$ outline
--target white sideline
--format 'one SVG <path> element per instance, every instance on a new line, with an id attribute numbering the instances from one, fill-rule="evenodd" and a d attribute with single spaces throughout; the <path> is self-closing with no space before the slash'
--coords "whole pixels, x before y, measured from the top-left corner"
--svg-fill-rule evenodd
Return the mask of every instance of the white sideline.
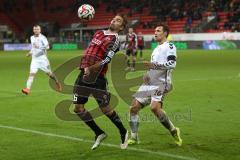
<path id="1" fill-rule="evenodd" d="M 53 137 L 59 138 L 66 139 L 74 141 L 78 141 L 86 143 L 93 143 L 93 141 L 89 140 L 82 139 L 80 138 L 63 135 L 59 135 L 57 134 L 40 131 L 33 130 L 29 129 L 14 127 L 15 126 L 11 126 L 1 125 L 0 123 L 0 128 L 8 129 L 23 132 L 30 133 L 44 136 Z M 157 151 L 153 151 L 144 149 L 140 149 L 132 147 L 128 147 L 127 150 L 135 151 L 144 153 L 148 153 L 149 154 L 162 156 L 169 157 L 177 159 L 186 160 L 197 160 L 196 158 L 181 156 L 182 155 L 171 154 L 163 152 Z M 111 144 L 107 143 L 103 143 L 100 145 L 110 147 L 119 148 L 120 151 L 120 146 L 118 145 Z"/>

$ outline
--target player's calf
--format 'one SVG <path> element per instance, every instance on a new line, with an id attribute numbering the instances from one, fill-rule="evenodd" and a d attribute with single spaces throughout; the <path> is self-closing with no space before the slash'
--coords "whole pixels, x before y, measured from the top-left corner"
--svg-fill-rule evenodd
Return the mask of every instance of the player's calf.
<path id="1" fill-rule="evenodd" d="M 126 62 L 127 66 L 125 69 L 125 71 L 127 71 L 131 69 L 130 58 L 127 54 L 126 58 Z"/>
<path id="2" fill-rule="evenodd" d="M 118 129 L 120 134 L 121 141 L 120 148 L 122 149 L 126 149 L 128 144 L 127 142 L 128 138 L 128 132 L 125 127 L 124 127 L 120 118 L 117 113 L 113 110 L 111 110 L 110 106 L 106 106 L 106 107 L 101 108 L 103 112 L 112 122 Z"/>
<path id="3" fill-rule="evenodd" d="M 180 136 L 180 129 L 174 126 L 172 122 L 170 120 L 165 112 L 161 107 L 160 103 L 158 102 L 152 102 L 151 109 L 152 111 L 157 117 L 164 127 L 169 130 L 174 139 L 176 144 L 179 146 L 183 145 L 182 144 L 182 140 Z"/>
<path id="4" fill-rule="evenodd" d="M 85 109 L 83 104 L 76 104 L 75 107 L 74 111 L 81 120 L 85 122 L 86 125 L 90 127 L 93 132 L 94 132 L 96 136 L 98 136 L 104 133 L 105 132 L 101 129 L 100 128 L 95 122 L 93 119 L 93 118 L 90 113 L 86 110 Z"/>
<path id="5" fill-rule="evenodd" d="M 30 73 L 30 74 L 27 81 L 26 86 L 27 87 L 22 89 L 22 93 L 26 94 L 27 96 L 30 92 L 30 90 L 34 79 L 35 73 Z"/>
<path id="6" fill-rule="evenodd" d="M 62 87 L 61 83 L 60 83 L 55 75 L 56 74 L 51 73 L 47 73 L 48 76 L 53 80 L 54 80 L 58 91 L 62 91 Z"/>
<path id="7" fill-rule="evenodd" d="M 139 119 L 138 112 L 139 112 L 141 108 L 141 105 L 135 98 L 132 103 L 132 106 L 130 108 L 129 123 L 131 130 L 131 136 L 129 140 L 128 139 L 128 144 L 134 144 L 139 143 L 138 133 Z"/>
<path id="8" fill-rule="evenodd" d="M 131 71 L 135 71 L 136 58 L 136 56 L 133 56 L 132 63 Z"/>
<path id="9" fill-rule="evenodd" d="M 151 106 L 151 110 L 159 120 L 165 128 L 169 130 L 170 131 L 171 131 L 176 128 L 174 126 L 173 124 L 168 117 L 165 112 L 161 107 L 161 104 L 158 102 L 152 102 Z"/>

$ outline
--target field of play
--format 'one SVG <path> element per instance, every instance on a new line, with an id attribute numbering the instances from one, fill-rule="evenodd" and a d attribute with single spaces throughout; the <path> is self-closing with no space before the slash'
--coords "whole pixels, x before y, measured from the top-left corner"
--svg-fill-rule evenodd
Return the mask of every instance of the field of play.
<path id="1" fill-rule="evenodd" d="M 93 142 L 94 135 L 84 123 L 73 118 L 72 120 L 62 120 L 56 113 L 56 105 L 63 100 L 72 100 L 72 95 L 57 92 L 50 87 L 48 77 L 42 72 L 38 72 L 33 84 L 32 91 L 28 96 L 21 94 L 21 90 L 24 86 L 29 72 L 30 58 L 25 57 L 25 52 L 21 51 L 17 52 L 0 52 L 0 147 L 0 160 L 23 160 L 27 159 L 46 160 L 76 160 L 74 159 L 83 160 L 137 160 L 141 159 L 148 160 L 152 159 L 167 160 L 196 160 L 222 160 L 227 159 L 236 160 L 240 159 L 239 149 L 240 147 L 240 123 L 239 119 L 240 111 L 240 50 L 205 51 L 207 50 L 178 50 L 177 66 L 173 74 L 173 79 L 174 89 L 166 97 L 164 103 L 164 108 L 172 120 L 181 130 L 181 135 L 183 139 L 183 147 L 177 147 L 169 134 L 155 118 L 148 107 L 142 110 L 140 115 L 141 119 L 139 133 L 141 143 L 138 145 L 131 146 L 126 150 L 119 149 L 120 139 L 118 131 L 113 125 L 105 116 L 101 116 L 96 119 L 97 123 L 103 128 L 108 135 L 108 137 L 98 149 L 93 151 L 90 148 Z M 124 60 L 113 60 L 108 74 L 109 90 L 117 99 L 116 111 L 120 114 L 125 126 L 130 130 L 128 123 L 128 110 L 129 108 L 128 99 L 131 99 L 131 95 L 125 87 L 118 87 L 126 83 L 116 76 L 122 77 Z M 72 58 L 80 56 L 83 52 L 81 49 L 77 51 L 49 51 L 48 55 L 53 70 L 57 69 L 63 64 Z M 72 86 L 79 72 L 76 68 L 65 78 L 65 84 Z M 127 73 L 125 79 L 140 77 L 145 73 L 138 71 Z M 95 108 L 97 103 L 91 98 L 86 108 Z M 144 59 L 149 61 L 151 52 L 150 50 L 144 50 Z M 133 85 L 133 90 L 138 87 Z M 72 106 L 69 111 L 72 112 Z M 114 77 L 110 76 L 114 73 Z M 134 85 L 141 85 L 137 83 Z"/>

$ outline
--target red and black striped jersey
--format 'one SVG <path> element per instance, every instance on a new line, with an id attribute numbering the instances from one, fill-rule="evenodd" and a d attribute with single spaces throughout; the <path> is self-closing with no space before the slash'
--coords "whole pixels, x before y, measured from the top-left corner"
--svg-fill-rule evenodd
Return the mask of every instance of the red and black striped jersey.
<path id="1" fill-rule="evenodd" d="M 137 45 L 137 35 L 134 33 L 128 33 L 126 36 L 126 41 L 128 46 L 126 47 L 129 49 L 136 49 Z"/>
<path id="2" fill-rule="evenodd" d="M 94 35 L 92 39 L 81 60 L 80 67 L 80 69 L 84 69 L 85 68 L 93 65 L 100 62 L 101 65 L 103 66 L 101 71 L 100 74 L 100 75 L 104 76 L 106 74 L 108 66 L 108 64 L 111 60 L 112 58 L 119 49 L 120 44 L 119 42 L 119 38 L 117 33 L 110 33 L 106 30 L 98 30 Z"/>
<path id="3" fill-rule="evenodd" d="M 138 46 L 144 46 L 144 37 L 142 35 L 139 35 L 137 36 Z"/>

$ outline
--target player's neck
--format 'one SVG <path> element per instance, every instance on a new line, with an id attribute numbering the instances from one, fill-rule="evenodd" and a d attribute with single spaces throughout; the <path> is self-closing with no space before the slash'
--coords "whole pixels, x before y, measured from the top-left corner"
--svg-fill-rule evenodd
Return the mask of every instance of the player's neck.
<path id="1" fill-rule="evenodd" d="M 164 39 L 163 39 L 160 41 L 159 42 L 160 45 L 168 41 L 167 40 L 165 37 Z"/>
<path id="2" fill-rule="evenodd" d="M 34 34 L 35 37 L 39 37 L 40 36 L 40 32 L 39 34 Z"/>
<path id="3" fill-rule="evenodd" d="M 117 34 L 119 32 L 109 29 L 106 31 L 110 34 Z"/>

